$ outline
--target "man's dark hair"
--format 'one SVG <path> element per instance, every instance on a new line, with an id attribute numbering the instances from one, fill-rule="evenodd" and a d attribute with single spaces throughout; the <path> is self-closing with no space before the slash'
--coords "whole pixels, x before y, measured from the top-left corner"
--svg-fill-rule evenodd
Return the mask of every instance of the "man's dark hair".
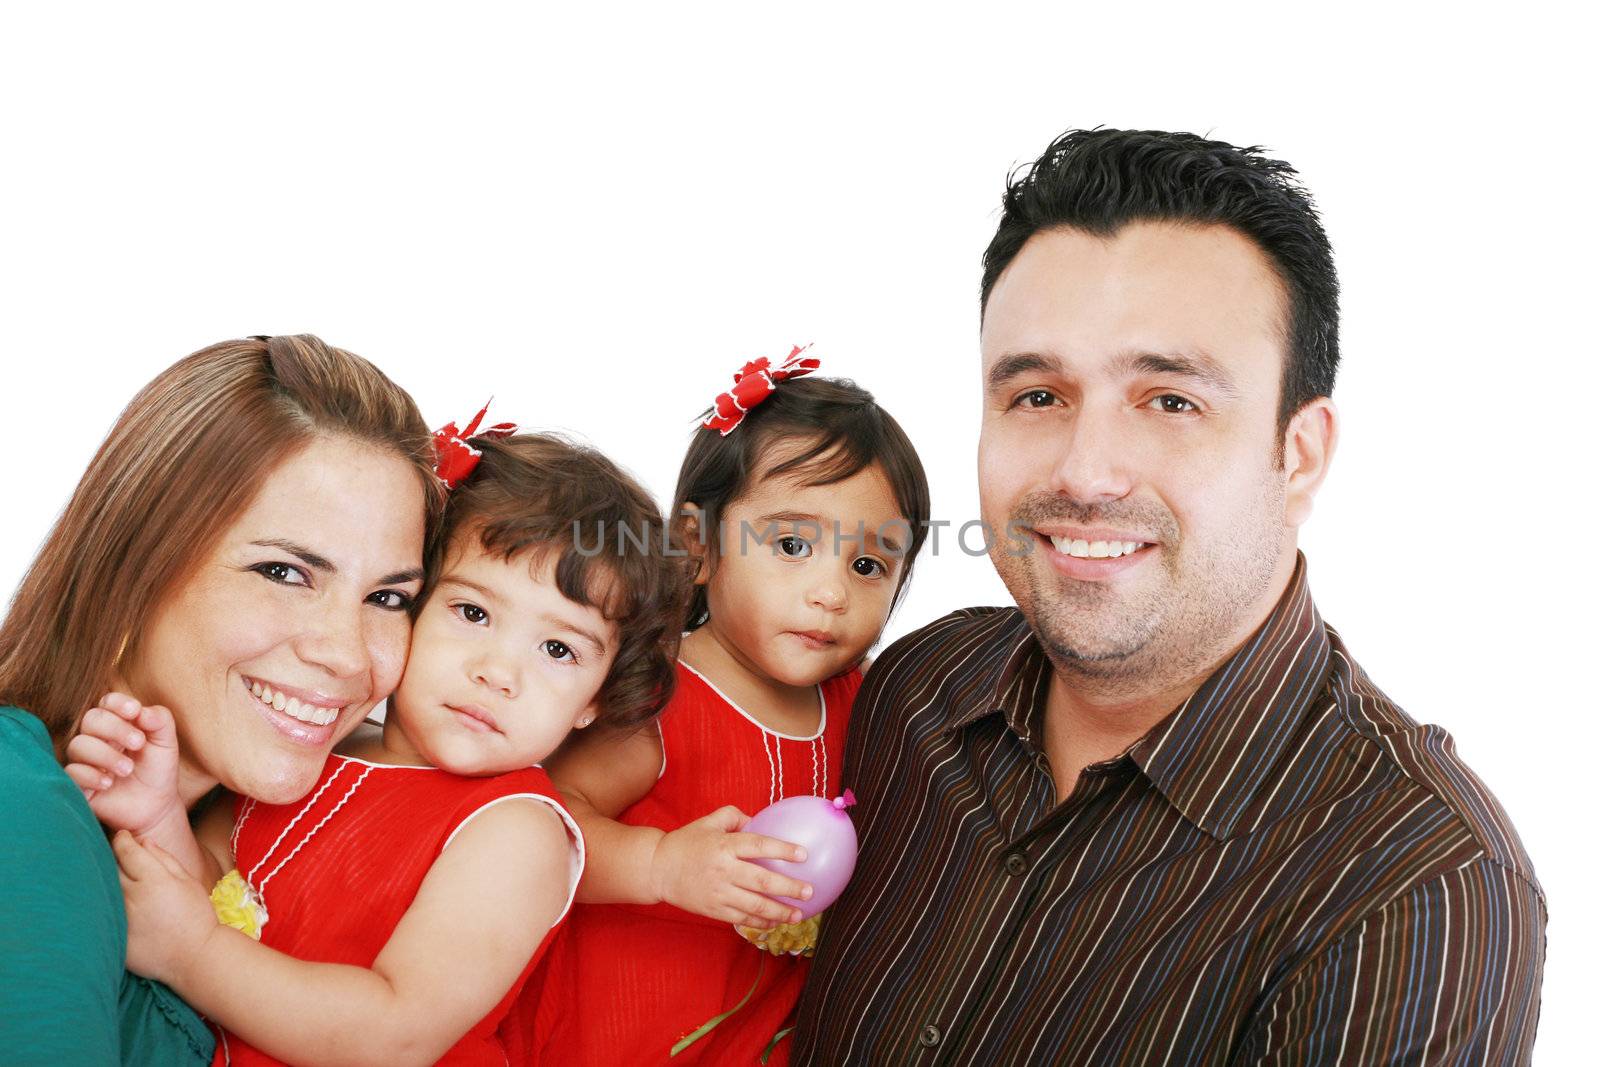
<path id="1" fill-rule="evenodd" d="M 1278 428 L 1280 439 L 1294 413 L 1313 398 L 1331 395 L 1338 362 L 1338 286 L 1331 248 L 1310 196 L 1289 164 L 1264 156 L 1261 147 L 1238 147 L 1185 132 L 1098 130 L 1070 130 L 1058 137 L 1032 165 L 1013 171 L 1008 180 L 1000 223 L 984 254 L 980 306 L 984 311 L 996 280 L 1035 232 L 1067 227 L 1108 238 L 1133 221 L 1160 221 L 1227 226 L 1253 241 L 1273 264 L 1288 294 L 1287 355 L 1280 394 Z"/>

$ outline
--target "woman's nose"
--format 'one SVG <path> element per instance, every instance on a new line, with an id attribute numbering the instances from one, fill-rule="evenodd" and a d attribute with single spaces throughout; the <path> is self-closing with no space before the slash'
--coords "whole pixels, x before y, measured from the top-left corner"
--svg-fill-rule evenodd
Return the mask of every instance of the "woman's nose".
<path id="1" fill-rule="evenodd" d="M 365 672 L 370 662 L 368 651 L 368 635 L 360 605 L 345 607 L 329 603 L 323 605 L 305 628 L 296 644 L 297 655 L 304 661 L 320 668 L 333 677 L 351 677 Z"/>

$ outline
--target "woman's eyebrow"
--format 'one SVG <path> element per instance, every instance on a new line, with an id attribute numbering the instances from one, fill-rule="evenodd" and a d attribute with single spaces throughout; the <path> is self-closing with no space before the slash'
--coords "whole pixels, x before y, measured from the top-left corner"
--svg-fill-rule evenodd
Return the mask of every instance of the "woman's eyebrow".
<path id="1" fill-rule="evenodd" d="M 338 574 L 338 567 L 325 557 L 302 545 L 285 539 L 264 539 L 249 542 L 254 546 L 280 549 L 293 555 L 315 570 L 331 575 Z M 422 580 L 425 574 L 424 569 L 420 566 L 392 573 L 379 579 L 377 585 L 398 585 Z"/>
<path id="2" fill-rule="evenodd" d="M 382 585 L 399 585 L 423 580 L 426 571 L 421 567 L 417 567 L 395 573 L 382 577 L 377 584 Z"/>
<path id="3" fill-rule="evenodd" d="M 337 568 L 331 561 L 310 549 L 297 543 L 283 539 L 274 538 L 252 541 L 251 545 L 262 547 L 275 548 L 285 551 L 297 557 L 308 566 L 316 570 L 332 574 L 337 574 Z"/>

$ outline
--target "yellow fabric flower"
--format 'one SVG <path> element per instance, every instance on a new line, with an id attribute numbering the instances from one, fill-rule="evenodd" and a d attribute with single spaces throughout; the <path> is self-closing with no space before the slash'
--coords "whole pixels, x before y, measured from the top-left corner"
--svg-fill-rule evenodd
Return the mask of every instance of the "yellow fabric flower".
<path id="1" fill-rule="evenodd" d="M 821 913 L 796 923 L 784 924 L 767 931 L 739 925 L 734 927 L 740 935 L 753 944 L 775 956 L 787 954 L 794 955 L 813 956 L 817 942 Z"/>
<path id="2" fill-rule="evenodd" d="M 260 940 L 261 928 L 267 920 L 266 912 L 258 897 L 237 869 L 232 869 L 216 883 L 210 894 L 210 900 L 220 923 L 241 931 L 256 940 Z"/>

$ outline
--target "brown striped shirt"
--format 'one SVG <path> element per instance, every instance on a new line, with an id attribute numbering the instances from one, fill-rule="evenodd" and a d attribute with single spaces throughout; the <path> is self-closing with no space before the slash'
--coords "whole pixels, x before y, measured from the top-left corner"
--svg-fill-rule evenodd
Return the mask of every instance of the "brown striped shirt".
<path id="1" fill-rule="evenodd" d="M 796 1064 L 1525 1064 L 1537 1024 L 1545 941 L 1546 905 L 1529 860 L 1503 811 L 1437 726 L 1419 726 L 1374 686 L 1313 608 L 1301 559 L 1288 589 L 1263 627 L 1180 707 L 1120 757 L 1085 768 L 1072 794 L 1059 803 L 1040 742 L 1050 663 L 1017 609 L 960 610 L 896 642 L 871 669 L 855 706 L 843 778 L 856 791 L 860 857 L 850 890 L 830 909 L 797 1024 Z"/>

